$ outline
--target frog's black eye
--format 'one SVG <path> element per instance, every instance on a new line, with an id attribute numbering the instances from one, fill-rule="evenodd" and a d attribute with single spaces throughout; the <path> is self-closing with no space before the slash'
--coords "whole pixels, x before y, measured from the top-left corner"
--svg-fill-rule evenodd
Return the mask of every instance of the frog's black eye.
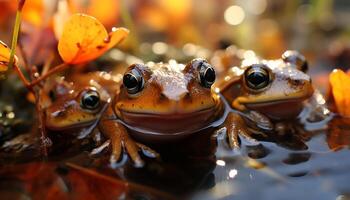
<path id="1" fill-rule="evenodd" d="M 297 51 L 287 50 L 289 51 L 284 52 L 282 56 L 282 58 L 284 62 L 293 64 L 298 68 L 296 69 L 300 70 L 304 72 L 307 72 L 308 68 L 308 64 L 305 58 L 302 54 Z"/>
<path id="2" fill-rule="evenodd" d="M 254 64 L 245 70 L 244 76 L 246 81 L 246 85 L 250 88 L 256 90 L 258 90 L 264 88 L 269 85 L 271 78 L 270 79 L 270 74 L 266 66 L 262 64 Z"/>
<path id="3" fill-rule="evenodd" d="M 208 63 L 204 61 L 200 63 L 199 68 L 199 74 L 200 82 L 203 87 L 210 88 L 213 84 L 215 82 L 216 76 L 214 68 Z"/>
<path id="4" fill-rule="evenodd" d="M 139 71 L 135 69 L 132 70 L 124 75 L 123 79 L 123 83 L 126 88 L 128 93 L 131 94 L 135 94 L 142 90 L 143 86 L 144 83 L 143 78 Z"/>
<path id="5" fill-rule="evenodd" d="M 94 90 L 89 90 L 82 94 L 81 99 L 81 107 L 85 109 L 92 110 L 94 110 L 98 108 L 100 104 L 100 96 L 98 92 Z"/>

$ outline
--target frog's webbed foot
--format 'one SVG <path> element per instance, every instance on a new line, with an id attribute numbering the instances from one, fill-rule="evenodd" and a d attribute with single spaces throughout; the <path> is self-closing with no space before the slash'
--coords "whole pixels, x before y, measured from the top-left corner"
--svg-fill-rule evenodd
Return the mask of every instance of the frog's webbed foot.
<path id="1" fill-rule="evenodd" d="M 235 113 L 230 113 L 227 117 L 225 122 L 225 126 L 227 130 L 227 135 L 230 148 L 235 149 L 239 149 L 240 147 L 239 140 L 239 136 L 241 136 L 243 137 L 251 143 L 258 143 L 258 141 L 251 136 L 249 132 L 245 122 L 239 114 Z"/>
<path id="2" fill-rule="evenodd" d="M 158 156 L 160 155 L 150 148 L 142 144 L 136 142 L 128 135 L 127 131 L 123 125 L 118 123 L 114 123 L 114 127 L 113 132 L 107 133 L 108 136 L 110 141 L 108 145 L 112 148 L 111 149 L 110 163 L 113 165 L 118 165 L 121 159 L 123 162 L 122 156 L 126 155 L 127 154 L 133 162 L 134 163 L 136 167 L 141 167 L 144 165 L 144 161 L 142 159 L 140 155 L 140 152 L 144 155 L 148 157 L 153 158 L 160 157 Z M 102 146 L 105 144 L 101 145 Z"/>

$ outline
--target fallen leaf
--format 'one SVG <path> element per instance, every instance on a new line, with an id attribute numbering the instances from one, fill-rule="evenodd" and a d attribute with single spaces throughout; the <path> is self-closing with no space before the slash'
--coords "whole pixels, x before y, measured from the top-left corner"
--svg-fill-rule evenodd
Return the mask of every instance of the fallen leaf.
<path id="1" fill-rule="evenodd" d="M 349 93 L 350 89 L 350 75 L 347 74 L 341 70 L 337 69 L 336 69 L 330 74 L 329 78 L 331 89 L 334 99 L 337 111 L 338 112 L 342 115 L 345 116 L 350 116 L 350 97 Z"/>
<path id="2" fill-rule="evenodd" d="M 119 43 L 128 35 L 129 31 L 124 28 L 113 28 L 111 33 L 108 34 L 104 26 L 95 18 L 91 16 L 79 13 L 71 16 L 64 26 L 62 34 L 58 44 L 58 50 L 60 55 L 65 63 L 72 64 L 78 64 L 88 62 L 100 56 L 108 50 L 113 47 Z"/>

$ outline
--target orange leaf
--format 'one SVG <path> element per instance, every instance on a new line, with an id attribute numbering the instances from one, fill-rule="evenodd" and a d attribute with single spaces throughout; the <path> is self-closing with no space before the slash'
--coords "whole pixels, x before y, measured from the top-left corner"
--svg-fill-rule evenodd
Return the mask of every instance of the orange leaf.
<path id="1" fill-rule="evenodd" d="M 7 71 L 8 70 L 8 66 L 10 57 L 10 49 L 6 44 L 1 41 L 0 42 L 0 73 L 3 73 Z M 16 63 L 17 59 L 15 56 L 15 61 Z"/>
<path id="2" fill-rule="evenodd" d="M 94 17 L 83 14 L 78 13 L 71 16 L 64 26 L 62 34 L 58 44 L 58 50 L 60 55 L 65 63 L 72 64 L 78 64 L 88 62 L 100 56 L 108 50 L 113 47 L 119 43 L 128 35 L 129 31 L 124 28 L 113 28 L 112 32 L 109 35 L 103 25 Z"/>
<path id="3" fill-rule="evenodd" d="M 346 116 L 350 116 L 350 97 L 349 93 L 350 89 L 350 75 L 349 75 L 338 69 L 336 69 L 330 74 L 329 78 L 336 106 L 338 112 L 343 115 Z"/>

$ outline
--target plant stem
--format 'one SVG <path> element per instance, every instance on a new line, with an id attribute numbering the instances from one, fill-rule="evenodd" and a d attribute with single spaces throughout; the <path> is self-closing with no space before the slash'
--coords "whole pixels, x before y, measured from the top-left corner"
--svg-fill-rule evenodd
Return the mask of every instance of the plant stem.
<path id="1" fill-rule="evenodd" d="M 63 70 L 67 68 L 68 66 L 69 68 L 69 65 L 65 63 L 63 63 L 61 64 L 56 66 L 43 75 L 42 75 L 36 79 L 32 81 L 33 82 L 29 84 L 29 87 L 33 87 L 34 86 L 45 79 L 51 75 Z"/>
<path id="2" fill-rule="evenodd" d="M 16 48 L 18 40 L 19 33 L 20 29 L 21 21 L 22 9 L 24 5 L 25 1 L 26 0 L 19 0 L 18 7 L 16 14 L 15 25 L 13 33 L 12 40 L 10 55 L 9 64 L 9 68 L 10 68 L 14 67 L 19 76 L 21 80 L 27 88 L 31 91 L 33 91 L 27 86 L 29 86 L 29 82 L 28 81 L 25 77 L 18 65 L 15 62 L 15 56 Z"/>
<path id="3" fill-rule="evenodd" d="M 14 59 L 18 38 L 21 22 L 21 18 L 23 5 L 25 1 L 23 0 L 24 1 L 20 1 L 18 5 L 18 9 L 16 13 L 15 25 L 12 38 L 12 42 L 10 54 L 9 67 L 10 68 L 12 68 L 14 61 Z"/>
<path id="4" fill-rule="evenodd" d="M 45 114 L 42 108 L 42 97 L 41 99 L 42 93 L 42 89 L 39 87 L 34 87 L 36 88 L 32 88 L 32 90 L 35 96 L 36 102 L 35 106 L 38 120 L 38 129 L 40 133 L 41 137 L 42 147 L 42 152 L 45 157 L 48 155 L 48 146 L 49 148 L 52 144 L 51 140 L 50 139 L 47 135 L 45 125 Z M 33 72 L 32 75 L 33 75 L 39 72 L 38 71 L 36 67 L 34 65 L 31 70 Z M 34 75 L 31 79 L 35 79 Z"/>
<path id="5" fill-rule="evenodd" d="M 15 63 L 14 65 L 13 63 L 14 68 L 18 75 L 21 80 L 25 86 L 28 90 L 32 91 L 32 89 L 30 85 L 30 82 L 29 82 L 21 71 L 20 67 Z"/>

